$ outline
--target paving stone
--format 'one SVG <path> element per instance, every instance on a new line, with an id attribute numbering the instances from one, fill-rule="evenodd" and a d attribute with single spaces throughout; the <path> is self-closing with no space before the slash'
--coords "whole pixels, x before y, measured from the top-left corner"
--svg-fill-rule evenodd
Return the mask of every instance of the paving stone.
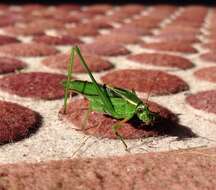
<path id="1" fill-rule="evenodd" d="M 101 78 L 104 83 L 106 84 L 110 84 L 116 87 L 124 88 L 133 90 L 141 92 L 151 93 L 153 95 L 159 95 L 174 94 L 179 92 L 184 91 L 189 89 L 189 87 L 186 82 L 185 82 L 180 78 L 174 75 L 168 74 L 168 73 L 157 70 L 132 69 L 123 69 L 121 70 L 115 71 L 108 73 Z"/>
<path id="2" fill-rule="evenodd" d="M 105 43 L 97 41 L 96 42 L 92 42 L 94 43 L 80 45 L 80 48 L 82 52 L 95 55 L 106 56 L 115 56 L 126 55 L 130 53 L 121 43 L 112 42 L 108 43 Z"/>
<path id="3" fill-rule="evenodd" d="M 157 66 L 168 67 L 183 69 L 188 69 L 193 67 L 194 66 L 192 62 L 191 62 L 187 59 L 179 56 L 169 55 L 170 54 L 152 53 L 140 53 L 142 54 L 137 54 L 129 55 L 127 58 L 130 60 L 143 64 L 148 64 Z"/>
<path id="4" fill-rule="evenodd" d="M 0 45 L 2 45 L 7 44 L 21 42 L 16 38 L 4 35 L 0 35 Z"/>
<path id="5" fill-rule="evenodd" d="M 96 42 L 105 43 L 103 44 L 108 43 L 106 44 L 113 43 L 130 44 L 136 44 L 140 42 L 142 42 L 142 40 L 137 36 L 133 34 L 119 33 L 109 33 L 111 34 L 104 35 L 98 36 L 100 37 L 95 38 Z"/>
<path id="6" fill-rule="evenodd" d="M 37 113 L 28 108 L 21 106 L 21 105 L 10 102 L 2 101 L 0 99 L 0 108 L 1 106 L 0 113 L 0 132 L 1 130 L 0 137 L 0 144 L 2 144 L 12 142 L 26 138 L 34 131 L 40 126 L 41 120 L 41 116 Z"/>
<path id="7" fill-rule="evenodd" d="M 64 95 L 64 91 L 63 87 L 61 83 L 64 80 L 66 80 L 66 76 L 58 74 L 45 73 L 39 72 L 31 72 L 27 73 L 21 73 L 13 75 L 4 76 L 4 77 L 0 79 L 0 88 L 3 90 L 8 92 L 12 94 L 15 94 L 22 97 L 32 97 L 30 98 L 49 100 L 62 98 Z"/>
<path id="8" fill-rule="evenodd" d="M 0 53 L 7 56 L 13 56 L 28 57 L 45 56 L 54 54 L 58 53 L 58 50 L 51 46 L 46 45 L 41 43 L 13 43 L 15 44 L 11 44 L 0 46 Z"/>
<path id="9" fill-rule="evenodd" d="M 216 61 L 216 52 L 214 51 L 209 51 L 211 52 L 204 53 L 200 55 L 200 58 L 206 61 L 213 62 L 215 63 Z"/>
<path id="10" fill-rule="evenodd" d="M 187 97 L 186 100 L 190 105 L 196 109 L 199 109 L 207 112 L 216 114 L 216 106 L 215 108 L 216 102 L 216 91 L 214 90 L 211 90 L 207 91 L 202 91 L 195 94 L 193 94 Z"/>
<path id="11" fill-rule="evenodd" d="M 43 35 L 37 35 L 39 36 L 35 36 L 33 39 L 34 42 L 47 44 L 48 45 L 74 45 L 82 43 L 78 38 L 69 36 L 59 36 Z"/>
<path id="12" fill-rule="evenodd" d="M 84 189 L 88 190 L 93 189 L 122 189 L 127 190 L 135 188 L 137 189 L 150 190 L 169 188 L 182 190 L 187 188 L 200 190 L 207 189 L 214 189 L 216 184 L 214 174 L 216 169 L 215 158 L 216 151 L 214 147 L 211 149 L 199 149 L 158 153 L 138 154 L 120 157 L 116 157 L 89 159 L 80 159 L 70 160 L 52 161 L 35 164 L 27 164 L 23 163 L 10 165 L 10 164 L 0 166 L 0 170 L 1 178 L 0 185 L 2 189 L 10 189 L 15 188 L 18 190 L 34 188 L 47 190 L 50 189 L 62 189 L 66 190 L 75 189 Z"/>
<path id="13" fill-rule="evenodd" d="M 96 55 L 87 54 L 83 54 L 84 57 L 89 67 L 92 72 L 101 72 L 113 68 L 113 65 L 108 61 L 107 61 L 100 57 Z M 56 54 L 58 55 L 49 56 L 41 62 L 45 65 L 49 67 L 65 71 L 67 71 L 69 62 L 70 60 L 70 54 Z M 75 59 L 74 68 L 73 66 L 73 71 L 77 73 L 85 73 L 86 71 L 81 64 L 78 57 L 76 55 Z"/>
<path id="14" fill-rule="evenodd" d="M 216 67 L 207 67 L 205 68 L 204 68 L 197 70 L 194 74 L 198 79 L 205 80 L 211 82 L 216 83 Z"/>
<path id="15" fill-rule="evenodd" d="M 0 74 L 3 74 L 17 71 L 18 70 L 24 69 L 27 66 L 25 62 L 24 64 L 24 62 L 14 58 L 6 57 L 0 57 Z"/>
<path id="16" fill-rule="evenodd" d="M 94 36 L 98 35 L 98 30 L 97 28 L 93 28 L 91 25 L 87 24 L 81 24 L 77 25 L 75 27 L 71 27 L 64 30 L 62 31 L 66 33 L 64 34 L 75 36 L 81 37 L 82 36 Z M 61 29 L 59 33 L 63 32 L 61 31 Z"/>
<path id="17" fill-rule="evenodd" d="M 170 41 L 168 42 L 159 42 L 145 43 L 141 44 L 141 47 L 149 49 L 153 49 L 163 51 L 179 52 L 186 53 L 195 53 L 198 51 L 189 43 L 184 43 L 184 44 L 180 42 L 179 43 Z"/>

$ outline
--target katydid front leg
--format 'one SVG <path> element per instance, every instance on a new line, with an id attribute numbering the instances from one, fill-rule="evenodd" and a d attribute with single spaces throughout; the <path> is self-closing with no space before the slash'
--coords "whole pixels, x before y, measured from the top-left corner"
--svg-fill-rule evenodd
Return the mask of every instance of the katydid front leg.
<path id="1" fill-rule="evenodd" d="M 67 83 L 66 88 L 64 90 L 64 95 L 65 93 L 64 100 L 64 112 L 62 113 L 66 114 L 67 105 L 68 95 L 69 83 L 72 77 L 73 67 L 74 63 L 75 49 L 73 48 L 72 47 L 70 57 L 70 61 L 68 65 L 68 70 Z"/>

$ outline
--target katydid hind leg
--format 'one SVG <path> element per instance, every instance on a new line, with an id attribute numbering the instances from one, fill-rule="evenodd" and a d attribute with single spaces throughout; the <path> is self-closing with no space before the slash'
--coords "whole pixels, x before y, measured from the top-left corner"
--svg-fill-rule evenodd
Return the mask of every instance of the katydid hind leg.
<path id="1" fill-rule="evenodd" d="M 72 77 L 73 68 L 74 62 L 75 50 L 73 47 L 71 50 L 70 56 L 70 60 L 68 65 L 68 69 L 67 82 L 66 86 L 64 90 L 64 114 L 66 113 L 67 105 L 68 96 L 69 90 L 68 91 L 69 87 L 69 83 Z"/>
<path id="2" fill-rule="evenodd" d="M 84 116 L 83 120 L 81 124 L 81 128 L 80 131 L 83 131 L 85 128 L 86 127 L 90 112 L 92 111 L 91 105 L 89 105 L 88 108 L 85 113 Z M 74 157 L 81 149 L 86 143 L 91 136 L 86 136 L 88 137 L 84 137 L 84 139 L 80 144 L 78 148 L 73 152 L 72 157 Z"/>
<path id="3" fill-rule="evenodd" d="M 106 93 L 107 92 L 103 91 L 93 76 L 81 53 L 79 48 L 76 46 L 75 45 L 75 50 L 78 56 L 79 56 L 80 62 L 83 66 L 87 72 L 93 83 L 103 103 L 106 108 L 106 111 L 112 115 L 116 112 L 115 111 L 111 101 L 109 97 Z"/>

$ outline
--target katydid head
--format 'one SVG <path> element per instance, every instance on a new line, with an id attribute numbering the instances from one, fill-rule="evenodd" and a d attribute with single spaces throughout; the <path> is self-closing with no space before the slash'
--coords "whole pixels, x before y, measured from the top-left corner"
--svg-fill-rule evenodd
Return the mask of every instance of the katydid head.
<path id="1" fill-rule="evenodd" d="M 147 105 L 143 104 L 139 104 L 136 108 L 136 111 L 137 117 L 147 125 L 151 125 L 152 124 L 156 121 L 157 117 L 157 114 L 150 111 Z"/>

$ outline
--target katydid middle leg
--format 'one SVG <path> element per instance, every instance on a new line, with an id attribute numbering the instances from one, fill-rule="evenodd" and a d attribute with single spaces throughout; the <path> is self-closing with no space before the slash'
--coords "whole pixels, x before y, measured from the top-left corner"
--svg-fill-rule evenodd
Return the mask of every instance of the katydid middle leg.
<path id="1" fill-rule="evenodd" d="M 91 114 L 92 108 L 90 106 L 87 108 L 82 108 L 79 110 L 85 110 L 84 116 L 83 116 L 81 124 L 81 128 L 71 128 L 74 129 L 77 131 L 81 131 L 89 129 L 87 127 L 86 129 L 88 119 L 89 117 L 90 112 Z"/>
<path id="2" fill-rule="evenodd" d="M 124 119 L 118 122 L 114 125 L 112 126 L 112 130 L 119 139 L 121 140 L 125 147 L 125 150 L 128 151 L 127 148 L 127 144 L 125 142 L 123 137 L 117 130 L 121 128 L 122 127 L 123 127 L 122 123 L 123 124 L 129 120 L 127 117 L 126 119 Z M 79 147 L 73 152 L 72 157 L 74 157 L 82 148 L 87 142 L 91 137 L 92 136 L 88 136 L 83 138 L 84 140 L 81 142 Z M 103 138 L 104 137 L 101 137 L 96 140 L 97 141 Z M 94 127 L 96 127 L 96 128 L 100 127 L 100 125 Z M 107 134 L 109 131 L 108 129 Z"/>
<path id="3" fill-rule="evenodd" d="M 126 142 L 125 143 L 123 136 L 118 132 L 118 128 L 119 129 L 124 126 L 122 125 L 127 122 L 130 118 L 126 118 L 118 122 L 112 126 L 112 130 L 116 136 L 120 139 L 125 147 L 126 152 L 128 150 L 127 147 L 128 149 Z"/>
<path id="4" fill-rule="evenodd" d="M 87 111 L 86 111 L 84 116 L 83 119 L 81 126 L 81 130 L 85 130 L 83 129 L 86 127 L 89 116 L 89 114 L 90 114 L 92 110 L 91 105 L 89 105 Z"/>

